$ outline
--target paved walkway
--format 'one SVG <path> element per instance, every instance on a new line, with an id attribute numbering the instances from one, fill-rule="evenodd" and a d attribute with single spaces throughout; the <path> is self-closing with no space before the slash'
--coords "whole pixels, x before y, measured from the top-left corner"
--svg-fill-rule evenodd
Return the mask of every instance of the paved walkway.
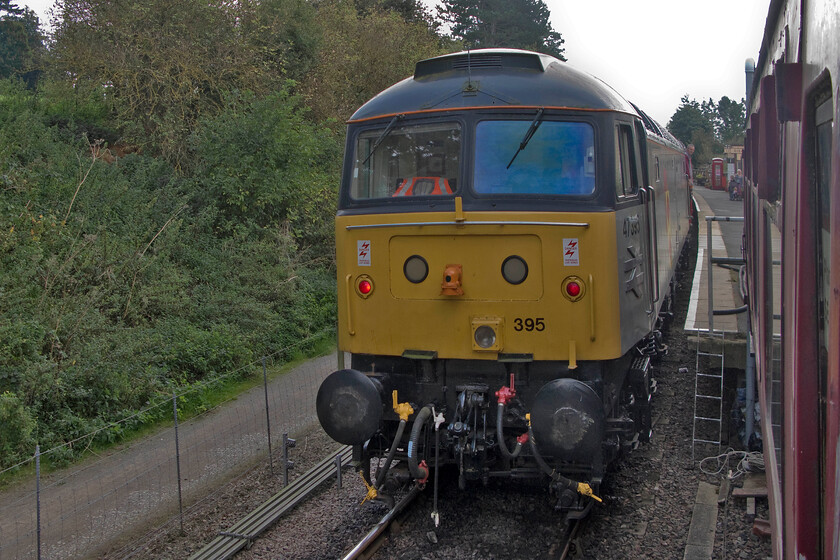
<path id="1" fill-rule="evenodd" d="M 716 257 L 741 258 L 740 243 L 743 224 L 739 222 L 707 222 L 706 216 L 743 217 L 743 203 L 739 201 L 729 201 L 726 191 L 713 191 L 699 186 L 693 193 L 697 203 L 699 224 L 697 265 L 696 265 L 688 312 L 684 329 L 693 332 L 709 332 L 709 295 L 708 286 L 711 278 L 713 291 L 713 310 L 736 309 L 744 304 L 741 298 L 737 271 L 717 265 L 711 268 L 711 277 L 708 259 L 710 255 Z M 746 322 L 743 315 L 713 316 L 713 330 L 729 333 L 746 333 Z M 710 247 L 708 241 L 708 230 L 711 226 L 712 241 Z"/>
<path id="2" fill-rule="evenodd" d="M 268 397 L 261 384 L 227 403 L 179 425 L 178 442 L 180 461 L 176 463 L 176 441 L 174 427 L 117 448 L 67 469 L 42 477 L 40 484 L 40 555 L 37 547 L 38 533 L 35 480 L 28 480 L 0 492 L 0 560 L 47 558 L 63 559 L 99 557 L 114 546 L 116 540 L 148 528 L 150 523 L 163 521 L 178 513 L 178 472 L 185 506 L 204 496 L 208 489 L 221 484 L 257 461 L 267 461 L 267 403 L 271 420 L 272 452 L 277 457 L 284 431 L 294 437 L 295 432 L 315 421 L 315 403 L 312 397 L 323 379 L 336 369 L 336 354 L 308 361 L 268 382 Z"/>

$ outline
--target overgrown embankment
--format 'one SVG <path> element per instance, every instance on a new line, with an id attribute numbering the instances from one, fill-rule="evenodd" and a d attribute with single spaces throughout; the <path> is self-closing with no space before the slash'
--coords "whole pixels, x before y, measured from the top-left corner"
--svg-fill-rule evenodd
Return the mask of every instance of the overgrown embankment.
<path id="1" fill-rule="evenodd" d="M 305 120 L 299 99 L 283 91 L 259 99 L 248 95 L 229 95 L 224 112 L 201 121 L 183 146 L 192 164 L 189 170 L 177 169 L 164 157 L 132 153 L 112 160 L 96 140 L 109 134 L 106 105 L 94 95 L 84 99 L 27 90 L 12 81 L 0 82 L 0 407 L 0 470 L 33 454 L 36 442 L 45 450 L 129 415 L 159 397 L 170 397 L 173 389 L 239 368 L 259 357 L 333 328 L 335 295 L 333 275 L 332 222 L 341 143 L 332 132 Z M 117 440 L 125 425 L 98 432 L 99 441 Z"/>

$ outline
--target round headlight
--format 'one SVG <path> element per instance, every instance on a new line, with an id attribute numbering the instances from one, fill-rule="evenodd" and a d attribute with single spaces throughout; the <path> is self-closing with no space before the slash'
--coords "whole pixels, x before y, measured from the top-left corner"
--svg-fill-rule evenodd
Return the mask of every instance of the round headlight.
<path id="1" fill-rule="evenodd" d="M 496 343 L 496 334 L 493 328 L 486 325 L 481 325 L 475 331 L 474 338 L 477 345 L 482 348 L 490 348 Z"/>
<path id="2" fill-rule="evenodd" d="M 502 265 L 502 274 L 506 281 L 514 285 L 521 284 L 527 278 L 528 272 L 528 267 L 526 262 L 519 256 L 513 255 L 505 259 Z"/>
<path id="3" fill-rule="evenodd" d="M 413 255 L 406 260 L 404 264 L 404 274 L 409 281 L 416 284 L 424 281 L 428 274 L 429 268 L 425 259 L 418 255 Z"/>

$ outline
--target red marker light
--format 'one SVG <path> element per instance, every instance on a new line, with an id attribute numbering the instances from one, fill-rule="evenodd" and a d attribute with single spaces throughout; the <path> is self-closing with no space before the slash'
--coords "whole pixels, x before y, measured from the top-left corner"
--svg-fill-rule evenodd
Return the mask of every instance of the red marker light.
<path id="1" fill-rule="evenodd" d="M 573 298 L 579 296 L 581 292 L 581 286 L 576 282 L 572 281 L 567 284 L 566 287 L 567 294 Z"/>
<path id="2" fill-rule="evenodd" d="M 371 282 L 367 280 L 361 280 L 358 285 L 359 292 L 363 295 L 367 295 L 371 293 L 373 287 Z"/>

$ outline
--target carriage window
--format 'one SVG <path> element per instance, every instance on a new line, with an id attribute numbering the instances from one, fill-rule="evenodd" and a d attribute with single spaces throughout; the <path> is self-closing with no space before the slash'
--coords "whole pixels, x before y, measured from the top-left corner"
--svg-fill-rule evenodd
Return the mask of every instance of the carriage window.
<path id="1" fill-rule="evenodd" d="M 479 194 L 539 194 L 562 195 L 588 195 L 593 193 L 595 188 L 595 155 L 593 127 L 587 123 L 529 120 L 482 121 L 477 125 L 476 133 L 474 189 Z"/>
<path id="2" fill-rule="evenodd" d="M 378 198 L 429 196 L 452 196 L 458 187 L 458 179 L 460 172 L 461 129 L 458 123 L 435 123 L 431 124 L 401 125 L 390 124 L 386 127 L 365 131 L 359 134 L 355 148 L 355 162 L 350 190 L 351 197 L 357 200 Z"/>
<path id="3" fill-rule="evenodd" d="M 618 156 L 616 159 L 616 172 L 618 180 L 616 187 L 618 197 L 634 195 L 638 192 L 639 185 L 638 176 L 638 160 L 633 139 L 631 126 L 627 125 L 620 125 L 616 127 L 616 143 L 618 147 Z"/>
<path id="4" fill-rule="evenodd" d="M 823 94 L 817 100 L 814 115 L 814 125 L 812 176 L 815 182 L 816 200 L 815 215 L 817 243 L 816 251 L 817 277 L 817 291 L 818 372 L 820 397 L 820 433 L 827 434 L 828 408 L 825 404 L 828 400 L 827 388 L 829 369 L 829 356 L 832 346 L 837 345 L 837 334 L 830 332 L 831 278 L 832 260 L 832 235 L 836 236 L 836 232 L 832 232 L 832 228 L 838 225 L 831 223 L 832 138 L 833 134 L 833 101 L 830 88 L 826 88 Z M 827 477 L 824 466 L 827 461 L 823 447 L 820 462 L 823 471 L 819 476 L 819 481 L 825 481 Z"/>
<path id="5" fill-rule="evenodd" d="M 816 215 L 820 226 L 817 231 L 818 239 L 818 280 L 820 287 L 818 291 L 820 300 L 818 305 L 821 357 L 827 357 L 829 336 L 829 317 L 828 308 L 830 300 L 831 242 L 830 198 L 832 134 L 833 121 L 832 116 L 833 106 L 832 99 L 830 98 L 816 107 L 815 172 L 817 199 Z M 828 358 L 822 358 L 821 363 L 821 368 L 825 366 Z"/>

